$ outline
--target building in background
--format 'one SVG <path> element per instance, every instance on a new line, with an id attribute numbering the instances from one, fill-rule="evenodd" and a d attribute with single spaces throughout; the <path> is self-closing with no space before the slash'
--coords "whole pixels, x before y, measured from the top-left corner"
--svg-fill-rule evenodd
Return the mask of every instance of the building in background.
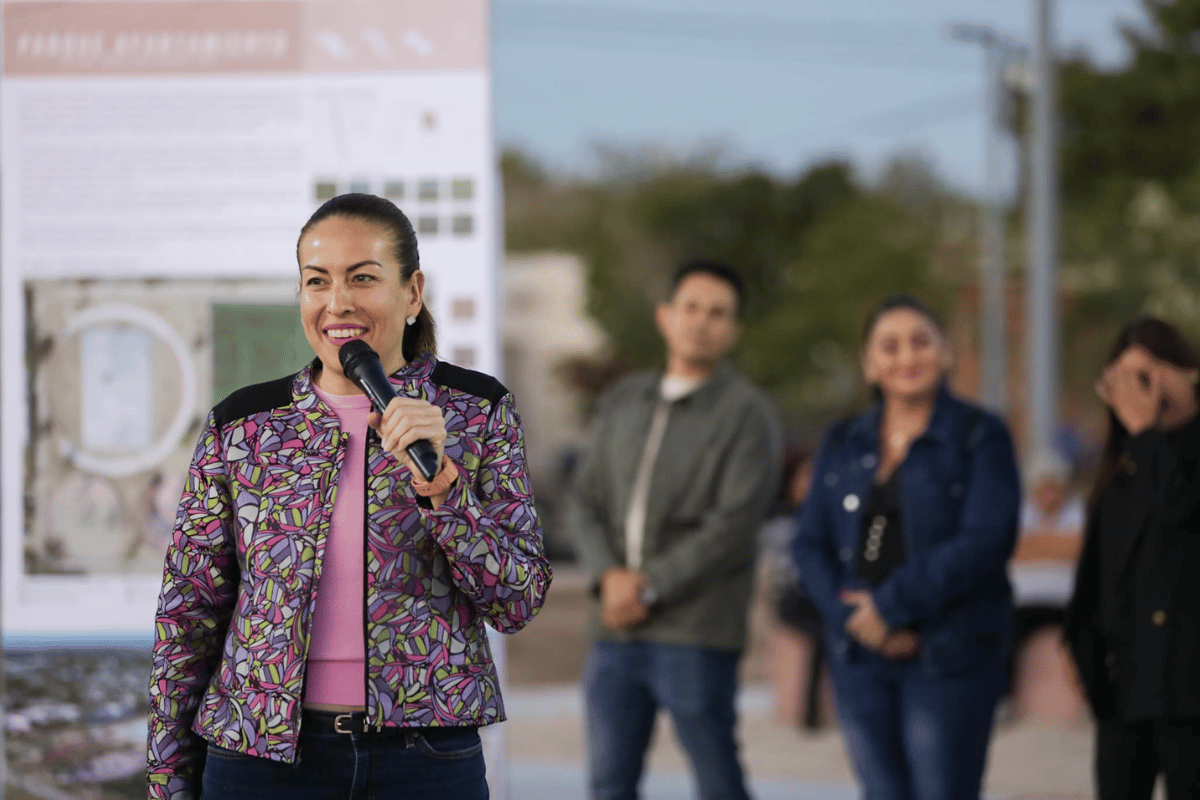
<path id="1" fill-rule="evenodd" d="M 568 379 L 568 367 L 574 361 L 598 357 L 605 349 L 606 339 L 599 325 L 586 311 L 585 267 L 577 255 L 562 253 L 509 254 L 504 263 L 501 305 L 501 331 L 505 384 L 513 393 L 523 420 L 529 469 L 545 527 L 547 548 L 552 556 L 568 555 L 569 547 L 557 519 L 560 500 L 578 448 L 586 436 L 589 417 L 585 393 Z"/>

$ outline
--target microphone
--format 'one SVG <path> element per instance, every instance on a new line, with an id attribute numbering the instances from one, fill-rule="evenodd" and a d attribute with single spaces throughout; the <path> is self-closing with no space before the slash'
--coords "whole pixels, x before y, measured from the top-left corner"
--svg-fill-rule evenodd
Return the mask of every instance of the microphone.
<path id="1" fill-rule="evenodd" d="M 344 374 L 367 395 L 375 409 L 382 413 L 397 393 L 385 373 L 378 354 L 362 339 L 354 339 L 339 347 L 339 358 Z M 433 481 L 440 469 L 435 450 L 429 440 L 419 439 L 406 446 L 406 453 L 416 465 L 426 481 Z"/>

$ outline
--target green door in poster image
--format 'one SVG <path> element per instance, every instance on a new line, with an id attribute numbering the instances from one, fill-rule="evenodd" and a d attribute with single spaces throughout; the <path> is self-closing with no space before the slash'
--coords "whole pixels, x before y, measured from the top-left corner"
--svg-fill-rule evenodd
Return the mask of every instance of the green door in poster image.
<path id="1" fill-rule="evenodd" d="M 274 379 L 295 373 L 312 359 L 313 353 L 304 335 L 297 304 L 213 304 L 211 310 L 213 329 L 213 404 L 219 402 L 235 390 L 244 386 Z"/>

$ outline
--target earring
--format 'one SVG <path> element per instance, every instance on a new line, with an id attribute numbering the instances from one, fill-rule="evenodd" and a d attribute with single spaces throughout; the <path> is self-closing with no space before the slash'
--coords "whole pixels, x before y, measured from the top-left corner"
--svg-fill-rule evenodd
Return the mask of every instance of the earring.
<path id="1" fill-rule="evenodd" d="M 409 315 L 406 320 L 406 324 L 410 326 L 416 323 L 416 317 L 413 315 Z"/>

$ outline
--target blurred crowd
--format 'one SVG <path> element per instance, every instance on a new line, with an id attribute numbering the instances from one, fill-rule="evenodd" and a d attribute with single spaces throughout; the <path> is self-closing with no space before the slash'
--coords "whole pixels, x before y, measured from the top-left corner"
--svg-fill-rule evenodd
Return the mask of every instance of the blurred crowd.
<path id="1" fill-rule="evenodd" d="M 1020 466 L 1005 420 L 949 390 L 952 351 L 939 317 L 919 298 L 901 293 L 882 300 L 868 317 L 860 346 L 861 370 L 874 402 L 827 428 L 819 447 L 785 445 L 772 405 L 730 372 L 725 357 L 737 338 L 742 287 L 735 270 L 723 263 L 691 262 L 680 266 L 655 318 L 667 349 L 666 367 L 629 376 L 605 393 L 574 482 L 569 530 L 594 595 L 593 643 L 584 672 L 592 796 L 606 800 L 635 799 L 656 714 L 669 713 L 703 798 L 748 798 L 733 732 L 737 661 L 743 650 L 754 551 L 774 609 L 772 665 L 779 713 L 810 729 L 836 718 L 865 798 L 979 798 L 992 730 L 999 716 L 1075 721 L 1096 718 L 1094 776 L 1099 798 L 1147 798 L 1161 775 L 1171 799 L 1200 793 L 1200 686 L 1196 685 L 1197 623 L 1189 609 L 1200 509 L 1197 499 L 1200 359 L 1178 329 L 1155 317 L 1136 317 L 1121 329 L 1094 388 L 1109 417 L 1105 442 L 1096 448 L 1068 428 L 1050 448 L 1033 450 Z"/>

